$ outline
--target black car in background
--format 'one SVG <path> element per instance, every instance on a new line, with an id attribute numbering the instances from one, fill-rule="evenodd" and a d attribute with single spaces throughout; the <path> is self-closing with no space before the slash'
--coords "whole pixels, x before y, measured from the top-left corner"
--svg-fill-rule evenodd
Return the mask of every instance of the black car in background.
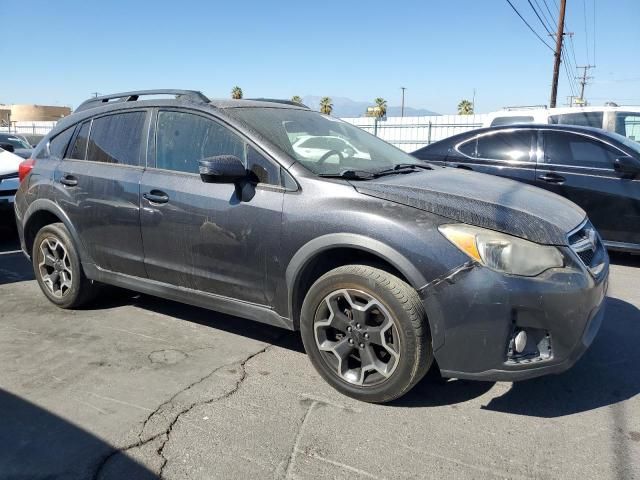
<path id="1" fill-rule="evenodd" d="M 441 165 L 496 175 L 528 183 L 566 197 L 583 208 L 603 238 L 605 244 L 609 249 L 640 253 L 640 144 L 618 134 L 594 128 L 563 125 L 544 125 L 522 124 L 478 129 L 453 136 L 420 149 L 412 153 L 414 157 Z"/>

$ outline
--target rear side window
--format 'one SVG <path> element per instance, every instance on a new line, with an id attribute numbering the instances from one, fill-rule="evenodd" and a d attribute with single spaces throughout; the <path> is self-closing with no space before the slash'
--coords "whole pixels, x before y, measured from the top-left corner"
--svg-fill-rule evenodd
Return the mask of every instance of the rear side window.
<path id="1" fill-rule="evenodd" d="M 72 136 L 75 129 L 76 128 L 72 127 L 65 130 L 50 140 L 49 145 L 49 156 L 60 159 L 65 157 L 64 156 Z"/>
<path id="2" fill-rule="evenodd" d="M 614 159 L 622 154 L 618 150 L 602 142 L 579 135 L 566 132 L 561 132 L 545 131 L 543 135 L 544 140 L 545 162 L 557 165 L 563 165 L 581 167 L 601 168 L 612 169 Z"/>
<path id="3" fill-rule="evenodd" d="M 499 126 L 516 124 L 521 123 L 531 123 L 535 120 L 533 116 L 507 116 L 503 117 L 497 117 L 492 121 L 490 126 Z"/>
<path id="4" fill-rule="evenodd" d="M 86 155 L 90 125 L 90 121 L 85 121 L 81 126 L 79 131 L 75 138 L 72 148 L 68 157 L 74 159 L 85 160 Z"/>
<path id="5" fill-rule="evenodd" d="M 533 134 L 531 130 L 500 132 L 479 137 L 477 141 L 477 157 L 486 159 L 512 161 L 530 161 L 530 156 Z"/>
<path id="6" fill-rule="evenodd" d="M 199 173 L 199 161 L 209 157 L 221 155 L 233 155 L 241 159 L 246 164 L 244 149 L 244 143 L 241 138 L 219 123 L 201 116 L 189 113 L 170 111 L 162 111 L 158 113 L 157 128 L 157 149 L 156 168 L 192 173 Z"/>
<path id="7" fill-rule="evenodd" d="M 110 115 L 94 119 L 91 129 L 89 141 L 87 159 L 92 161 L 137 166 L 141 164 L 141 158 L 143 142 L 143 130 L 146 112 L 138 111 Z"/>
<path id="8" fill-rule="evenodd" d="M 598 128 L 603 128 L 603 112 L 577 112 L 575 113 L 570 113 L 558 115 L 551 115 L 549 118 L 551 124 L 562 124 L 593 127 Z"/>

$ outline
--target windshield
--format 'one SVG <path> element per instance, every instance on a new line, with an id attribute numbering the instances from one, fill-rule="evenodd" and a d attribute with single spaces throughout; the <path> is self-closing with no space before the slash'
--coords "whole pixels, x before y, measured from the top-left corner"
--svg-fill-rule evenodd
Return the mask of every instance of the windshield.
<path id="1" fill-rule="evenodd" d="M 269 108 L 234 108 L 227 112 L 247 124 L 314 173 L 320 175 L 338 175 L 346 171 L 361 171 L 373 173 L 408 164 L 422 166 L 426 165 L 408 154 L 352 125 L 332 117 L 308 110 Z"/>
<path id="2" fill-rule="evenodd" d="M 31 146 L 24 138 L 17 136 L 9 134 L 10 135 L 4 134 L 5 135 L 0 134 L 0 143 L 11 144 L 14 148 L 25 149 L 30 149 Z"/>

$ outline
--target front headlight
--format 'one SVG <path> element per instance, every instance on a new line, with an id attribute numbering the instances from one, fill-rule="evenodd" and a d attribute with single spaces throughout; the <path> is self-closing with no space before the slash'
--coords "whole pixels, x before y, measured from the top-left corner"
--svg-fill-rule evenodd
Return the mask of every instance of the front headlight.
<path id="1" fill-rule="evenodd" d="M 542 245 L 516 237 L 491 230 L 463 224 L 440 225 L 439 230 L 446 238 L 467 255 L 490 269 L 507 274 L 526 276 L 535 276 L 551 268 L 563 267 L 564 262 L 562 253 L 555 247 Z"/>

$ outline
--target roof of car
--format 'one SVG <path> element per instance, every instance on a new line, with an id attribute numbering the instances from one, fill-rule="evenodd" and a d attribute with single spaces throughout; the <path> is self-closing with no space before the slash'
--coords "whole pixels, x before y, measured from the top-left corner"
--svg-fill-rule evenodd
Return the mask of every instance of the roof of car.
<path id="1" fill-rule="evenodd" d="M 309 109 L 305 105 L 284 99 L 261 98 L 257 99 L 209 99 L 201 92 L 193 90 L 161 89 L 124 92 L 100 96 L 88 99 L 77 107 L 74 113 L 105 106 L 135 106 L 137 102 L 148 101 L 160 96 L 169 97 L 162 99 L 164 104 L 168 102 L 182 105 L 186 103 L 205 105 L 209 105 L 215 108 L 225 109 L 232 108 L 274 108 Z"/>
<path id="2" fill-rule="evenodd" d="M 460 133 L 432 143 L 420 149 L 429 149 L 435 145 L 440 145 L 454 141 L 463 138 L 485 133 L 523 129 L 531 129 L 569 131 L 588 134 L 597 137 L 611 139 L 610 132 L 604 130 L 599 128 L 584 126 L 561 124 L 524 123 L 523 123 L 513 124 L 489 127 L 484 127 Z"/>

